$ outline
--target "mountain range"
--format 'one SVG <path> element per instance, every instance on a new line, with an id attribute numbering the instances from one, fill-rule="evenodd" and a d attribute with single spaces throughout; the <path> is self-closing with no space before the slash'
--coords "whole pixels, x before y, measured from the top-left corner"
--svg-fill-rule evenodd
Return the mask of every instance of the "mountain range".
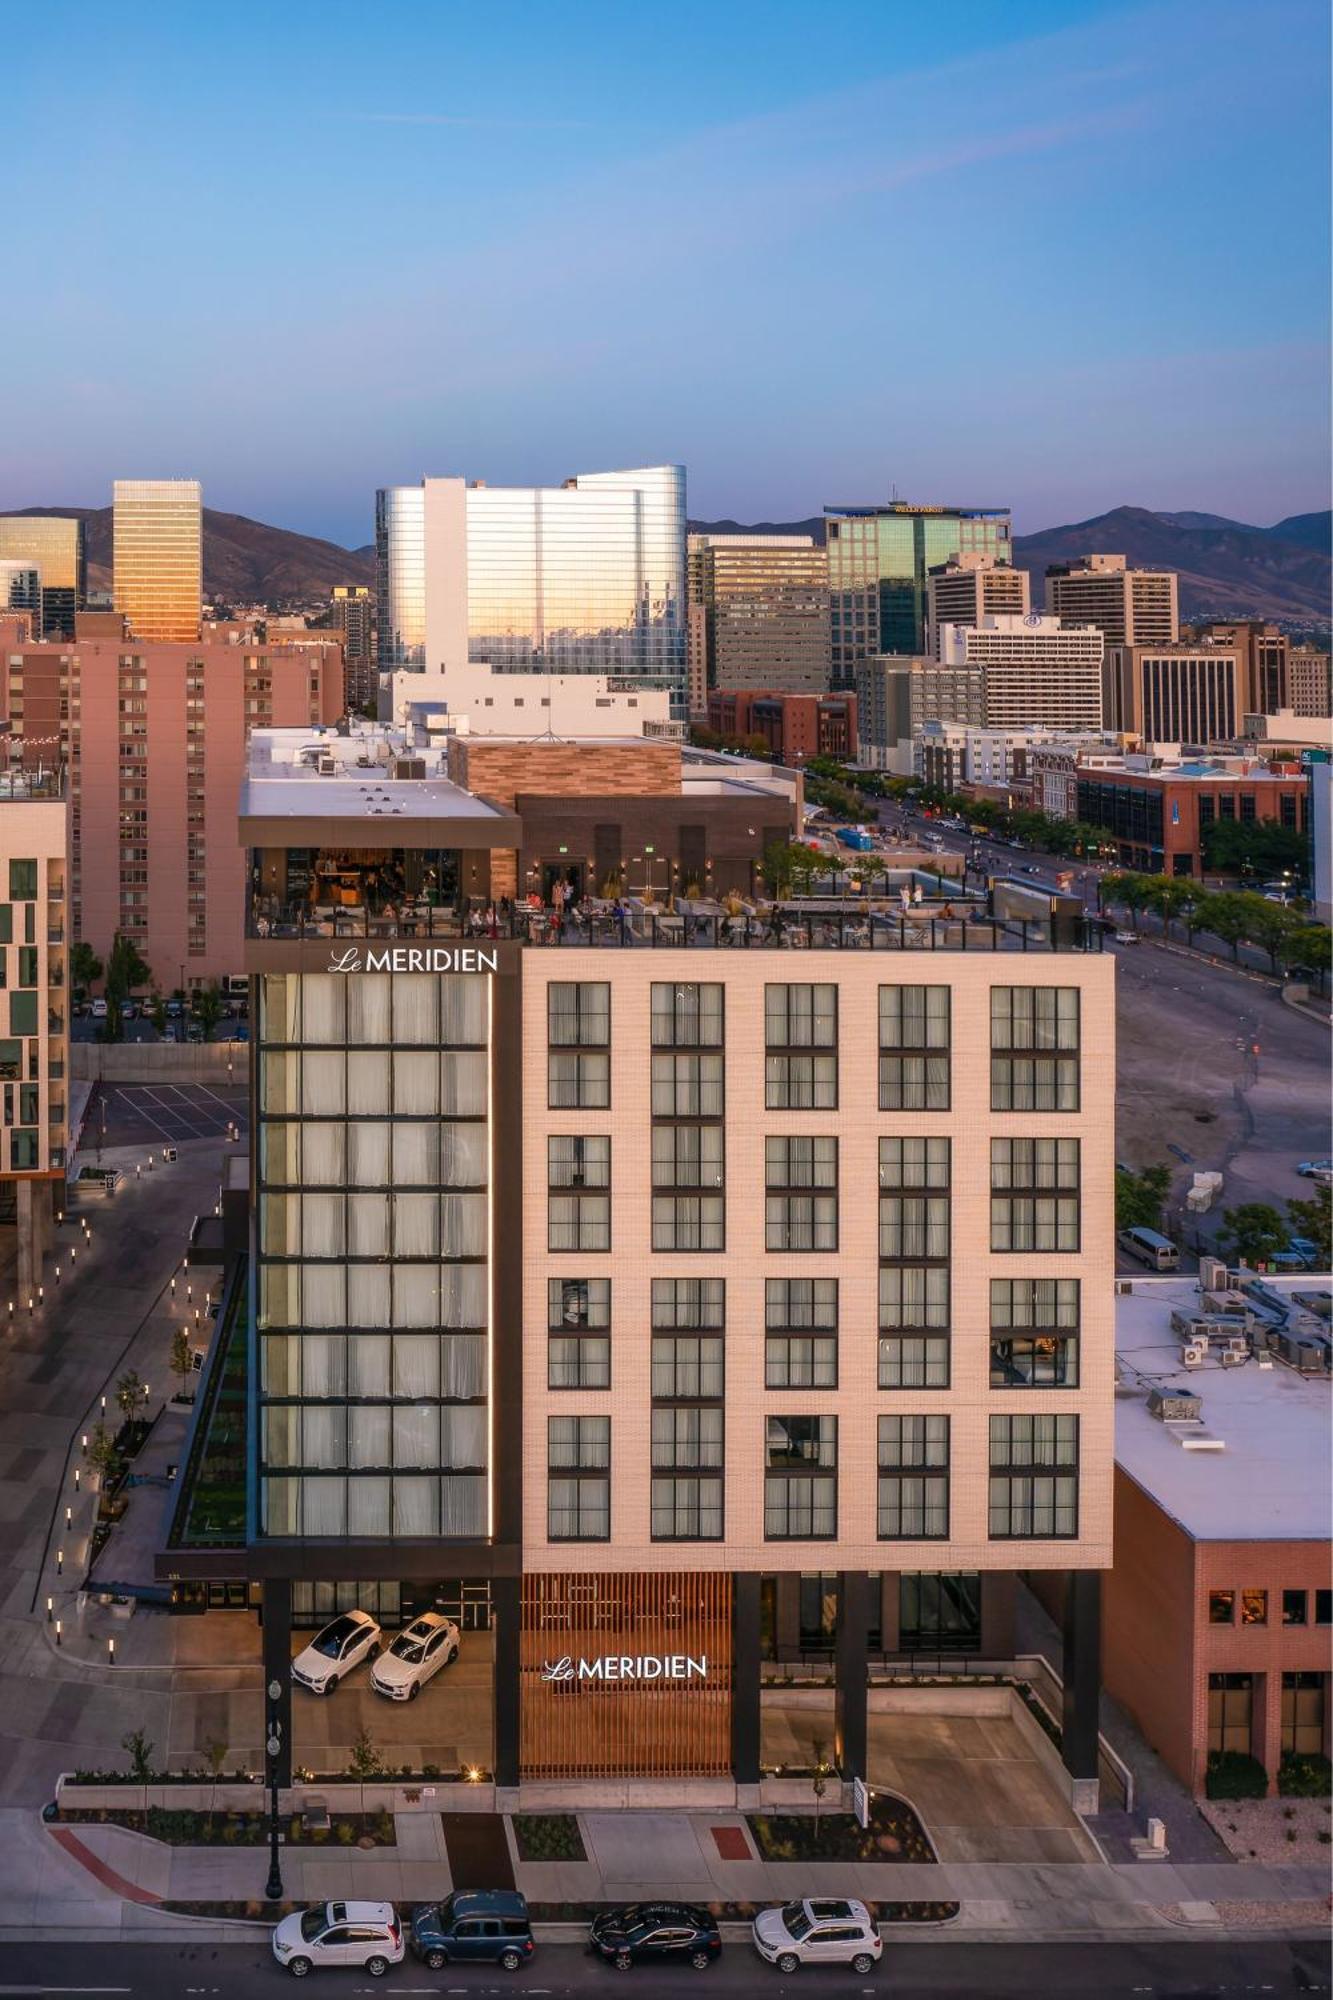
<path id="1" fill-rule="evenodd" d="M 1197 510 L 1166 513 L 1123 505 L 1091 519 L 1014 538 L 1015 563 L 1030 571 L 1034 606 L 1043 603 L 1045 566 L 1095 551 L 1123 553 L 1133 566 L 1173 568 L 1180 574 L 1180 614 L 1186 618 L 1245 616 L 1272 619 L 1294 627 L 1328 627 L 1333 589 L 1333 518 L 1328 510 L 1289 517 L 1266 529 Z M 346 549 L 328 541 L 208 508 L 204 510 L 204 588 L 207 599 L 231 605 L 308 606 L 327 596 L 333 583 L 374 583 L 374 547 Z M 80 516 L 86 523 L 89 587 L 100 591 L 111 588 L 112 509 L 45 507 L 11 511 L 45 515 Z M 788 522 L 691 521 L 690 529 L 720 533 L 806 533 L 823 544 L 823 515 Z"/>

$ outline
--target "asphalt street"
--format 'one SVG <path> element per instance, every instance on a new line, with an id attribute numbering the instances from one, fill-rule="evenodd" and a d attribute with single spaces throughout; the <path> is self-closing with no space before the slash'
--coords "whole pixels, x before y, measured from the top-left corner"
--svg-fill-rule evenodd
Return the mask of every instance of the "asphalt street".
<path id="1" fill-rule="evenodd" d="M 541 1946 L 530 1967 L 512 1977 L 492 1968 L 453 1968 L 436 1976 L 409 1960 L 378 1982 L 353 1970 L 314 1973 L 306 1990 L 336 1995 L 507 1995 L 512 2000 L 542 2000 L 630 1991 L 640 2000 L 678 2000 L 681 1992 L 766 1996 L 776 2000 L 850 2000 L 878 1994 L 904 2000 L 946 1995 L 975 2000 L 1121 2000 L 1192 2000 L 1193 1996 L 1324 1994 L 1330 1990 L 1329 1951 L 1322 1944 L 1178 1942 L 1108 1945 L 888 1943 L 878 1971 L 866 1978 L 812 1967 L 788 1979 L 763 1964 L 743 1945 L 729 1946 L 707 1973 L 635 1971 L 622 1975 L 573 1947 Z M 244 2000 L 289 1989 L 291 1982 L 263 1944 L 229 1947 L 152 1944 L 81 1945 L 0 1943 L 0 2000 L 30 2000 L 46 1995 L 126 1996 L 126 2000 Z"/>

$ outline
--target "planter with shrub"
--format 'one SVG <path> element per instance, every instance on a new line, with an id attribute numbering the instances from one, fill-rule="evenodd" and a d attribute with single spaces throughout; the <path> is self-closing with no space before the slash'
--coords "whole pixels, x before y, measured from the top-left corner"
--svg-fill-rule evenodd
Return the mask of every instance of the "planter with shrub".
<path id="1" fill-rule="evenodd" d="M 1289 1752 L 1284 1754 L 1280 1762 L 1277 1780 L 1279 1795 L 1291 1798 L 1328 1798 L 1333 1790 L 1333 1765 L 1328 1757 L 1317 1753 L 1300 1754 Z"/>
<path id="2" fill-rule="evenodd" d="M 1268 1794 L 1268 1777 L 1263 1765 L 1251 1755 L 1235 1751 L 1209 1752 L 1205 1786 L 1206 1797 L 1215 1800 L 1263 1799 Z"/>

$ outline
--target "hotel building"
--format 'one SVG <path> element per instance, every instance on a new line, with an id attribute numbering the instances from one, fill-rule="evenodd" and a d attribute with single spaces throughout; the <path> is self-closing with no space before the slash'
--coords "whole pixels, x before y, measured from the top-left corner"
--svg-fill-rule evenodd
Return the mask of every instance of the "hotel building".
<path id="1" fill-rule="evenodd" d="M 288 1705 L 291 1630 L 358 1603 L 390 1626 L 434 1604 L 465 1625 L 465 1658 L 486 1665 L 487 1735 L 476 1756 L 503 1789 L 668 1780 L 717 1801 L 758 1795 L 765 1679 L 801 1655 L 831 1662 L 837 1766 L 865 1774 L 870 1662 L 916 1656 L 1009 1657 L 1016 1571 L 1068 1572 L 1065 1760 L 1074 1782 L 1096 1781 L 1097 1573 L 1111 1562 L 1113 965 L 1071 901 L 1030 896 L 1025 916 L 759 919 L 747 898 L 682 907 L 624 897 L 558 929 L 522 908 L 472 928 L 463 905 L 530 878 L 600 770 L 522 777 L 535 744 L 485 745 L 464 775 L 412 756 L 365 771 L 357 741 L 313 764 L 279 731 L 254 739 L 240 813 L 254 891 L 248 944 L 256 1063 L 248 1227 L 243 1193 L 223 1200 L 232 1271 L 160 1576 L 186 1596 L 234 1577 L 262 1605 L 267 1676 L 282 1684 L 285 1757 L 301 1751 L 302 1711 Z M 713 778 L 710 797 L 659 815 L 665 879 L 677 882 L 693 815 L 715 857 L 730 840 L 757 865 L 778 800 Z M 226 1541 L 208 1513 L 211 1393 L 224 1365 L 249 1399 L 247 1482 Z M 645 804 L 623 793 L 615 814 L 644 865 Z M 623 745 L 619 766 L 658 762 L 674 745 Z M 458 1746 L 448 1692 L 433 1727 Z"/>
<path id="2" fill-rule="evenodd" d="M 939 658 L 942 627 L 947 625 L 960 626 L 974 625 L 990 615 L 1025 616 L 1030 610 L 1028 573 L 987 553 L 968 552 L 930 570 L 927 581 L 928 625 L 928 650 Z"/>
<path id="3" fill-rule="evenodd" d="M 202 613 L 202 487 L 194 480 L 116 480 L 113 489 L 113 590 L 115 610 L 125 618 L 131 636 L 145 643 L 196 642 L 199 638 Z"/>
<path id="4" fill-rule="evenodd" d="M 1103 636 L 1091 625 L 1072 626 L 1051 615 L 988 614 L 974 625 L 942 625 L 937 641 L 940 665 L 956 670 L 980 667 L 984 676 L 984 719 L 987 726 L 1010 728 L 1039 725 L 1066 730 L 1100 730 L 1103 716 Z"/>
<path id="5" fill-rule="evenodd" d="M 83 608 L 86 598 L 86 563 L 85 526 L 82 519 L 51 515 L 0 515 L 0 561 L 17 561 L 37 568 L 40 574 L 44 625 L 32 637 L 73 637 L 76 612 Z"/>
<path id="6" fill-rule="evenodd" d="M 1047 567 L 1045 583 L 1047 611 L 1071 624 L 1095 625 L 1103 634 L 1107 645 L 1173 645 L 1179 636 L 1178 580 L 1175 572 L 1128 568 L 1125 555 L 1092 553 L 1068 563 Z"/>
<path id="7" fill-rule="evenodd" d="M 673 713 L 684 718 L 686 694 L 686 555 L 684 467 L 662 466 L 578 475 L 556 488 L 505 488 L 454 478 L 426 478 L 418 486 L 381 489 L 375 508 L 380 673 L 417 669 L 437 674 L 478 662 L 501 674 L 598 674 L 671 694 Z"/>

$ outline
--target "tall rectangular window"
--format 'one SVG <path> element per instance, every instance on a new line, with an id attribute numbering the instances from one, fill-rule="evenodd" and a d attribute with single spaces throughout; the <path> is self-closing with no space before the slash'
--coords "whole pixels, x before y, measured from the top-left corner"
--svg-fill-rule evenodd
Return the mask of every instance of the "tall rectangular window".
<path id="1" fill-rule="evenodd" d="M 832 1109 L 837 1105 L 837 987 L 831 983 L 770 984 L 765 987 L 765 1106 L 770 1109 Z"/>
<path id="2" fill-rule="evenodd" d="M 722 1118 L 725 1108 L 724 1066 L 722 1054 L 694 1052 L 654 1052 L 651 1059 L 651 1113 L 654 1118 Z"/>
<path id="3" fill-rule="evenodd" d="M 610 1418 L 605 1416 L 548 1417 L 548 1537 L 553 1540 L 607 1540 L 610 1532 Z"/>
<path id="4" fill-rule="evenodd" d="M 38 892 L 38 862 L 34 859 L 11 859 L 9 865 L 9 897 L 11 901 L 30 901 L 36 899 Z"/>
<path id="5" fill-rule="evenodd" d="M 1075 1138 L 1026 1138 L 991 1140 L 991 1249 L 995 1252 L 1077 1252 L 1080 1247 L 1080 1141 Z"/>
<path id="6" fill-rule="evenodd" d="M 837 1384 L 838 1281 L 834 1278 L 792 1278 L 768 1278 L 765 1282 L 765 1386 L 771 1389 L 810 1388 L 834 1388 Z"/>
<path id="7" fill-rule="evenodd" d="M 553 1251 L 608 1251 L 610 1247 L 610 1137 L 548 1136 L 548 1250 Z"/>
<path id="8" fill-rule="evenodd" d="M 554 1389 L 583 1388 L 605 1388 L 610 1386 L 610 1279 L 583 1277 L 548 1279 L 548 1386 Z"/>
<path id="9" fill-rule="evenodd" d="M 724 1324 L 725 1300 L 725 1280 L 712 1277 L 686 1277 L 682 1278 L 654 1278 L 651 1283 L 651 1304 L 652 1326 L 654 1330 L 721 1330 Z"/>
<path id="10" fill-rule="evenodd" d="M 949 1418 L 944 1415 L 887 1416 L 878 1418 L 878 1534 L 881 1539 L 906 1540 L 947 1538 L 949 1527 Z"/>
<path id="11" fill-rule="evenodd" d="M 651 989 L 651 1041 L 655 1048 L 721 1048 L 723 1044 L 723 987 L 721 983 L 654 982 Z"/>
<path id="12" fill-rule="evenodd" d="M 990 1386 L 997 1388 L 1069 1388 L 1077 1386 L 1080 1281 L 1073 1278 L 1047 1279 L 992 1279 L 990 1289 Z"/>
<path id="13" fill-rule="evenodd" d="M 766 1202 L 766 1248 L 771 1252 L 835 1251 L 838 1243 L 838 1143 L 836 1137 L 767 1137 L 765 1144 Z"/>
<path id="14" fill-rule="evenodd" d="M 990 1489 L 989 1494 L 989 1533 L 991 1539 L 1056 1539 L 1076 1537 L 1078 1530 L 1078 1416 L 1072 1415 L 1019 1414 L 989 1418 Z"/>
<path id="15" fill-rule="evenodd" d="M 766 1417 L 765 1538 L 771 1540 L 808 1539 L 835 1539 L 837 1530 L 837 1418 L 833 1416 L 771 1416 Z"/>
<path id="16" fill-rule="evenodd" d="M 578 982 L 554 981 L 547 988 L 548 1022 L 548 1107 L 553 1108 L 608 1108 L 610 1101 L 610 985 L 605 982 Z"/>
<path id="17" fill-rule="evenodd" d="M 1043 986 L 991 988 L 991 1109 L 998 1111 L 1077 1111 L 1079 1107 L 1080 996 L 1077 988 Z"/>
<path id="18" fill-rule="evenodd" d="M 879 1106 L 887 1110 L 947 1110 L 950 1105 L 950 988 L 942 985 L 892 985 L 879 988 Z"/>
<path id="19" fill-rule="evenodd" d="M 652 1131 L 652 1246 L 655 1251 L 716 1251 L 725 1248 L 724 1129 L 721 1124 L 655 1124 Z"/>

